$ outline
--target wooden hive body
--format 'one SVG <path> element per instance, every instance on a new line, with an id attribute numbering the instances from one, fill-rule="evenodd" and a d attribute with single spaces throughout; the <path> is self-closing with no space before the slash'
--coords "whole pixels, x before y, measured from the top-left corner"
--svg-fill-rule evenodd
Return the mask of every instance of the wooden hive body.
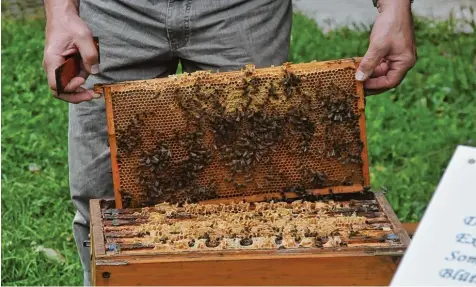
<path id="1" fill-rule="evenodd" d="M 114 184 L 115 200 L 91 200 L 92 280 L 97 285 L 384 285 L 389 283 L 396 266 L 394 259 L 402 255 L 410 240 L 382 193 L 370 192 L 364 109 L 365 105 L 362 84 L 353 80 L 358 59 L 296 64 L 260 69 L 248 66 L 241 71 L 222 73 L 197 72 L 191 75 L 95 86 L 95 91 L 105 95 Z"/>

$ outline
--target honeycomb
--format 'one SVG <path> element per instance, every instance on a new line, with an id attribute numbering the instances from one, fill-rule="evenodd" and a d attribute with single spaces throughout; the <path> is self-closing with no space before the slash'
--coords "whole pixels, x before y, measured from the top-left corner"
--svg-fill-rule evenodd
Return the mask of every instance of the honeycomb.
<path id="1" fill-rule="evenodd" d="M 150 206 L 163 202 L 183 204 L 226 199 L 264 200 L 274 198 L 299 197 L 303 198 L 317 194 L 362 191 L 368 184 L 363 93 L 361 85 L 354 80 L 356 60 L 348 60 L 294 64 L 287 63 L 282 66 L 258 69 L 249 64 L 240 71 L 217 73 L 204 71 L 155 79 L 96 86 L 96 90 L 105 94 L 115 190 L 123 206 L 132 208 Z"/>
<path id="2" fill-rule="evenodd" d="M 131 209 L 102 209 L 105 244 L 108 253 L 127 253 L 156 251 L 162 253 L 192 251 L 235 250 L 290 249 L 311 248 L 318 249 L 349 248 L 367 246 L 394 246 L 401 243 L 386 215 L 382 211 L 375 200 L 328 200 L 312 201 L 294 200 L 290 202 L 240 202 L 228 204 L 185 204 L 181 206 L 164 203 L 135 210 Z"/>

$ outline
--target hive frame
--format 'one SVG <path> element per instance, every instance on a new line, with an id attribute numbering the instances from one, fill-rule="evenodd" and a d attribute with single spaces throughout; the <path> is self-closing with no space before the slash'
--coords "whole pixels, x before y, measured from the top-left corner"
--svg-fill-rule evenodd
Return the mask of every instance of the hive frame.
<path id="1" fill-rule="evenodd" d="M 152 80 L 123 82 L 116 84 L 101 84 L 94 87 L 96 93 L 100 93 L 104 94 L 106 105 L 106 109 L 112 165 L 114 189 L 114 192 L 117 208 L 123 208 L 123 197 L 121 191 L 121 185 L 117 157 L 118 149 L 116 128 L 114 120 L 113 96 L 114 92 L 126 89 L 131 85 L 136 85 L 140 83 L 145 85 L 153 83 L 156 84 L 165 79 L 154 79 Z M 369 168 L 367 150 L 367 145 L 365 127 L 365 117 L 364 108 L 365 104 L 363 86 L 361 82 L 355 81 L 356 91 L 359 98 L 358 104 L 358 108 L 360 112 L 358 123 L 360 130 L 360 138 L 363 144 L 361 153 L 362 161 L 362 168 L 363 184 L 354 184 L 350 186 L 333 186 L 315 189 L 311 191 L 314 194 L 345 193 L 352 192 L 359 192 L 368 188 L 370 183 L 369 176 Z M 347 68 L 351 67 L 356 69 L 360 62 L 360 58 L 352 58 L 348 59 L 335 61 L 314 62 L 303 64 L 296 64 L 287 66 L 290 71 L 297 67 L 303 69 L 312 69 L 324 71 L 334 69 Z M 235 197 L 227 198 L 221 198 L 202 201 L 204 203 L 210 202 L 213 203 L 225 203 L 239 200 L 254 201 L 261 201 L 271 197 L 277 197 L 283 194 L 277 190 L 276 193 L 258 194 Z M 280 67 L 273 67 L 271 68 L 257 69 L 256 71 L 266 72 L 269 71 L 275 71 Z M 299 196 L 294 192 L 286 192 L 285 197 L 290 198 Z M 225 75 L 237 74 L 241 72 L 226 72 L 220 74 Z"/>
<path id="2" fill-rule="evenodd" d="M 268 256 L 272 254 L 286 256 L 305 254 L 319 257 L 328 255 L 338 253 L 342 256 L 348 256 L 347 253 L 352 254 L 356 252 L 368 255 L 402 255 L 410 242 L 410 238 L 382 192 L 370 192 L 380 209 L 385 215 L 387 223 L 391 225 L 391 233 L 395 234 L 398 238 L 398 242 L 391 244 L 380 244 L 364 243 L 349 247 L 304 248 L 276 249 L 230 249 L 214 250 L 214 249 L 170 251 L 166 252 L 158 250 L 139 249 L 134 252 L 112 252 L 107 249 L 106 242 L 105 223 L 111 220 L 103 219 L 101 215 L 104 210 L 107 209 L 106 205 L 111 206 L 111 199 L 98 199 L 90 201 L 91 215 L 94 219 L 91 224 L 94 236 L 95 246 L 94 250 L 97 256 L 105 259 L 109 257 L 115 259 L 122 258 L 126 259 L 129 256 L 157 256 L 159 260 L 167 256 L 174 256 L 174 260 L 184 260 L 192 258 L 191 255 L 208 256 L 219 256 L 220 259 L 224 260 L 223 256 L 231 256 L 243 254 L 249 255 L 253 254 L 258 255 Z"/>

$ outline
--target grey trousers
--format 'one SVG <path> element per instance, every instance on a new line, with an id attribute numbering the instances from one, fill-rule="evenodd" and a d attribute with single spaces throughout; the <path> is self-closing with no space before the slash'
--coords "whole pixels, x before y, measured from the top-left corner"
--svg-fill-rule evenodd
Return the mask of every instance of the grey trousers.
<path id="1" fill-rule="evenodd" d="M 91 88 L 94 84 L 163 77 L 176 72 L 179 60 L 185 72 L 192 72 L 198 70 L 227 71 L 241 69 L 244 65 L 252 63 L 259 67 L 279 65 L 288 60 L 288 55 L 292 17 L 292 0 L 115 0 L 80 0 L 80 16 L 86 23 L 94 36 L 99 37 L 100 47 L 100 74 L 88 77 L 85 88 Z M 69 106 L 69 173 L 72 202 L 77 210 L 73 224 L 74 235 L 84 271 L 84 285 L 90 286 L 90 247 L 83 247 L 83 241 L 88 240 L 89 230 L 89 199 L 113 196 L 110 158 L 104 100 L 104 98 Z"/>

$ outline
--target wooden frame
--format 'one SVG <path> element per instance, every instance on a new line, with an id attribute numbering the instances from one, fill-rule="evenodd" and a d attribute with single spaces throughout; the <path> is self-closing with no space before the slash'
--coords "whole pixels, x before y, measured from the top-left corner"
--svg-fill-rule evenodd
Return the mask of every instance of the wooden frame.
<path id="1" fill-rule="evenodd" d="M 163 254 L 150 252 L 136 255 L 108 255 L 105 250 L 101 219 L 100 200 L 92 200 L 90 204 L 91 208 L 92 254 L 92 285 L 175 285 L 284 285 L 388 285 L 395 271 L 399 260 L 409 243 L 410 239 L 382 193 L 375 193 L 375 198 L 380 206 L 391 222 L 394 230 L 401 240 L 401 245 L 393 247 L 378 247 L 366 246 L 349 250 L 316 251 L 315 249 L 283 250 L 234 251 L 224 252 L 186 254 Z"/>
<path id="2" fill-rule="evenodd" d="M 124 82 L 111 84 L 95 84 L 94 89 L 95 93 L 99 93 L 104 94 L 106 110 L 110 149 L 111 153 L 114 195 L 116 204 L 116 208 L 123 208 L 119 170 L 117 159 L 117 152 L 116 130 L 114 120 L 113 97 L 112 93 L 122 91 L 126 91 L 132 85 L 138 85 L 141 81 L 128 81 Z M 361 153 L 362 163 L 363 183 L 359 184 L 355 183 L 349 186 L 342 185 L 310 190 L 310 192 L 316 195 L 358 192 L 370 188 L 370 180 L 368 154 L 365 119 L 365 99 L 363 83 L 356 80 L 356 88 L 359 99 L 359 104 L 358 109 L 362 111 L 358 120 L 361 132 L 360 136 L 363 144 L 363 148 Z M 362 58 L 355 57 L 347 59 L 296 64 L 294 68 L 301 67 L 306 67 L 310 69 L 333 69 L 350 67 L 354 66 L 357 69 Z M 273 197 L 280 197 L 283 193 L 278 192 L 274 193 L 269 193 L 265 195 L 258 194 L 245 196 L 239 198 L 247 201 L 261 201 Z M 222 198 L 207 201 L 203 203 L 226 203 L 236 201 L 237 198 Z M 163 78 L 157 79 L 145 80 L 141 83 L 152 85 L 158 81 L 167 82 L 171 79 Z M 276 71 L 277 67 L 257 69 L 262 73 Z M 293 192 L 285 192 L 286 198 L 294 198 L 299 196 Z M 222 72 L 221 75 L 231 75 L 240 73 L 238 70 L 231 72 Z"/>
<path id="3" fill-rule="evenodd" d="M 356 81 L 358 95 L 359 95 L 361 100 L 360 102 L 362 105 L 358 109 L 362 111 L 359 120 L 359 124 L 361 132 L 360 134 L 363 145 L 362 154 L 362 163 L 364 183 L 364 187 L 370 187 L 370 172 L 369 168 L 368 149 L 367 139 L 366 132 L 366 124 L 365 111 L 364 113 L 365 107 L 365 97 L 363 83 L 364 82 Z M 361 61 L 361 58 L 357 58 L 355 64 L 356 71 L 357 71 Z"/>
<path id="4" fill-rule="evenodd" d="M 120 183 L 119 166 L 117 158 L 117 149 L 116 134 L 113 115 L 112 98 L 107 96 L 105 96 L 105 102 L 107 121 L 109 142 L 111 158 L 112 173 L 113 181 L 114 196 L 115 200 L 116 208 L 122 208 L 122 196 L 120 192 Z M 104 95 L 110 95 L 110 87 L 104 87 L 103 91 Z"/>
<path id="5" fill-rule="evenodd" d="M 411 239 L 415 233 L 417 229 L 419 224 L 418 222 L 413 222 L 415 223 L 402 223 L 402 226 L 405 230 L 409 236 Z"/>

